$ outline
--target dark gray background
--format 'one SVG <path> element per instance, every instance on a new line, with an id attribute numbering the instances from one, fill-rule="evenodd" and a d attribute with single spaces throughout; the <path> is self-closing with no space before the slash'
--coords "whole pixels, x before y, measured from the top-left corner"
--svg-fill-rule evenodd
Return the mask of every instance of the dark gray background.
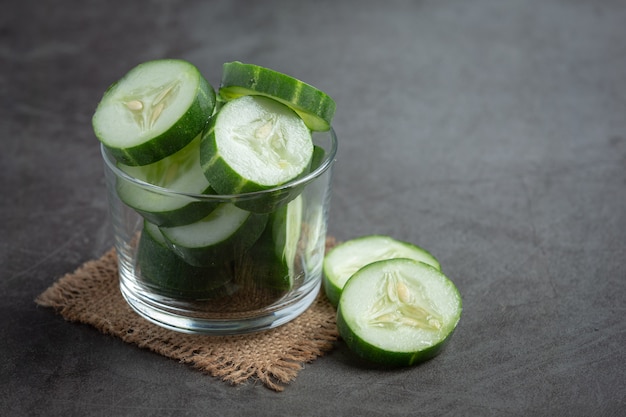
<path id="1" fill-rule="evenodd" d="M 4 2 L 0 19 L 0 263 L 0 406 L 3 415 L 128 416 L 277 416 L 469 415 L 618 416 L 626 411 L 626 307 L 626 1 L 539 0 L 371 1 L 128 1 Z M 139 62 L 162 57 L 186 58 L 197 65 L 213 85 L 218 87 L 222 62 L 237 60 L 259 64 L 297 76 L 333 95 L 339 107 L 333 124 L 340 139 L 329 229 L 339 240 L 375 233 L 386 234 L 424 246 L 440 259 L 445 273 L 456 282 L 465 302 L 462 320 L 447 349 L 435 359 L 414 368 L 390 371 L 365 367 L 339 341 L 333 352 L 307 365 L 282 394 L 252 382 L 235 388 L 183 365 L 101 334 L 88 326 L 68 323 L 48 309 L 37 307 L 32 300 L 63 274 L 100 255 L 111 246 L 99 145 L 91 130 L 90 119 L 105 88 Z"/>

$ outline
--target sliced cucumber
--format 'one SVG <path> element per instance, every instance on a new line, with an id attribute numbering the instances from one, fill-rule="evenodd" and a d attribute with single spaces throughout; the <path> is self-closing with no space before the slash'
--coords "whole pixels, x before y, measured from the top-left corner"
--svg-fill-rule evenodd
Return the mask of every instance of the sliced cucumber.
<path id="1" fill-rule="evenodd" d="M 255 65 L 238 62 L 224 63 L 219 95 L 228 100 L 247 95 L 262 95 L 267 96 L 288 106 L 297 112 L 311 130 L 322 131 L 329 130 L 336 107 L 334 100 L 325 93 L 314 87 L 290 76 L 270 69 Z"/>
<path id="2" fill-rule="evenodd" d="M 182 60 L 166 59 L 145 62 L 135 67 L 106 90 L 96 110 L 92 120 L 93 128 L 97 137 L 119 162 L 128 165 L 144 165 L 153 163 L 180 150 L 202 131 L 213 111 L 216 101 L 215 91 L 193 64 Z"/>
<path id="3" fill-rule="evenodd" d="M 232 280 L 232 273 L 227 265 L 203 268 L 192 266 L 185 262 L 173 252 L 169 248 L 162 234 L 157 226 L 145 221 L 138 248 L 137 261 L 140 275 L 143 282 L 156 292 L 164 296 L 188 298 L 197 300 L 213 298 L 228 294 L 226 284 Z"/>
<path id="4" fill-rule="evenodd" d="M 447 277 L 434 267 L 411 259 L 397 258 L 372 263 L 357 271 L 348 281 L 342 293 L 337 314 L 337 324 L 340 335 L 350 349 L 364 359 L 387 366 L 410 366 L 431 358 L 437 355 L 456 327 L 461 315 L 462 305 L 460 294 L 455 286 Z"/>
<path id="5" fill-rule="evenodd" d="M 325 252 L 326 221 L 325 220 L 327 215 L 320 205 L 319 207 L 309 208 L 303 229 L 303 233 L 306 233 L 304 252 L 304 261 L 306 265 L 306 270 L 317 275 L 323 273 L 322 269 Z"/>
<path id="6" fill-rule="evenodd" d="M 227 102 L 210 122 L 207 130 L 202 138 L 200 150 L 201 165 L 208 180 L 220 194 L 238 194 L 269 189 L 286 183 L 305 173 L 309 167 L 313 152 L 313 146 L 311 133 L 298 116 L 287 107 L 271 99 L 263 97 L 246 96 Z"/>
<path id="7" fill-rule="evenodd" d="M 317 169 L 322 163 L 323 162 L 326 155 L 326 151 L 321 147 L 316 145 L 314 145 L 313 153 L 312 155 L 310 167 L 310 171 L 313 171 Z"/>
<path id="8" fill-rule="evenodd" d="M 296 261 L 302 229 L 303 201 L 302 197 L 298 196 L 288 204 L 278 208 L 271 218 L 271 231 L 274 250 L 274 256 L 278 264 L 283 266 L 285 273 L 281 276 L 277 276 L 279 282 L 277 286 L 286 290 L 290 289 L 293 285 L 296 272 Z"/>
<path id="9" fill-rule="evenodd" d="M 234 205 L 229 203 L 222 203 L 206 217 L 194 223 L 173 227 L 161 227 L 160 229 L 169 246 L 183 259 L 189 264 L 197 266 L 207 266 L 218 265 L 226 261 L 235 259 L 239 253 L 246 250 L 257 240 L 264 230 L 267 220 L 267 215 L 255 214 L 238 208 Z"/>
<path id="10" fill-rule="evenodd" d="M 274 214 L 272 220 L 272 234 L 274 238 L 276 250 L 276 254 L 279 258 L 284 259 L 288 265 L 293 265 L 295 259 L 301 232 L 302 225 L 303 205 L 303 198 L 299 196 L 286 205 L 279 208 Z"/>
<path id="11" fill-rule="evenodd" d="M 254 267 L 254 283 L 256 287 L 268 288 L 282 291 L 286 291 L 292 288 L 296 273 L 296 260 L 302 227 L 302 218 L 303 212 L 302 197 L 299 196 L 289 203 L 278 208 L 274 213 L 270 214 L 266 229 L 258 240 L 245 256 L 248 264 Z"/>
<path id="12" fill-rule="evenodd" d="M 123 179 L 118 179 L 116 186 L 118 195 L 123 202 L 134 209 L 147 220 L 160 226 L 171 226 L 182 225 L 198 221 L 210 213 L 219 203 L 210 201 L 193 201 L 183 193 L 198 194 L 211 194 L 215 193 L 203 173 L 199 160 L 199 154 L 200 134 L 192 142 L 176 153 L 152 164 L 141 166 L 130 166 L 118 163 L 118 167 L 130 176 L 143 182 L 166 189 L 175 190 L 176 194 L 153 187 L 145 186 Z"/>
<path id="13" fill-rule="evenodd" d="M 381 260 L 396 258 L 408 258 L 423 262 L 440 270 L 440 265 L 436 258 L 424 249 L 410 243 L 397 240 L 387 236 L 379 235 L 369 235 L 347 241 L 333 248 L 325 257 L 323 267 L 323 282 L 324 290 L 331 304 L 337 306 L 343 288 L 348 280 L 357 270 L 370 263 Z"/>

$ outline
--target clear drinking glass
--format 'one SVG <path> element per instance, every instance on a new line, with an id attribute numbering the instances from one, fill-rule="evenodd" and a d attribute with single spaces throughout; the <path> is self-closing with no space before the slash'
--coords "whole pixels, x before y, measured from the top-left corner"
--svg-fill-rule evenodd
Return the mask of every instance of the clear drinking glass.
<path id="1" fill-rule="evenodd" d="M 143 317 L 163 327 L 187 333 L 218 334 L 239 334 L 269 329 L 290 321 L 305 311 L 315 299 L 321 286 L 322 264 L 324 255 L 333 166 L 337 149 L 336 133 L 332 130 L 312 133 L 315 149 L 313 169 L 309 174 L 287 184 L 266 191 L 235 195 L 186 194 L 152 185 L 130 176 L 118 168 L 116 161 L 106 148 L 101 147 L 104 165 L 110 211 L 119 268 L 120 290 L 129 305 Z M 123 187 L 134 194 L 189 207 L 190 223 L 195 224 L 199 210 L 211 211 L 223 206 L 250 216 L 251 225 L 235 243 L 223 245 L 206 263 L 202 253 L 188 253 L 164 237 L 155 218 L 124 203 L 119 192 Z"/>

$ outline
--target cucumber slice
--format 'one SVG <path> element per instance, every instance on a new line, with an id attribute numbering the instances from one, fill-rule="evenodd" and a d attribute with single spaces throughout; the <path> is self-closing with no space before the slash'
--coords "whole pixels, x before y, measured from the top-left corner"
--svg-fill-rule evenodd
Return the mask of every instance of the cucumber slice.
<path id="1" fill-rule="evenodd" d="M 144 220 L 144 226 L 139 243 L 137 257 L 137 263 L 142 281 L 154 291 L 162 295 L 177 298 L 186 298 L 198 300 L 215 298 L 227 294 L 228 290 L 226 285 L 232 280 L 232 274 L 229 267 L 225 266 L 203 268 L 191 266 L 170 250 L 162 234 L 157 226 Z"/>
<path id="2" fill-rule="evenodd" d="M 202 131 L 213 111 L 216 101 L 215 91 L 193 64 L 182 60 L 166 59 L 145 62 L 135 67 L 106 90 L 92 118 L 93 129 L 97 137 L 119 162 L 133 166 L 151 164 L 180 150 Z"/>
<path id="3" fill-rule="evenodd" d="M 326 155 L 326 151 L 321 147 L 316 145 L 314 145 L 313 153 L 312 155 L 310 167 L 310 171 L 313 171 L 319 167 L 322 163 L 323 162 Z"/>
<path id="4" fill-rule="evenodd" d="M 303 197 L 299 196 L 286 205 L 279 208 L 275 213 L 272 220 L 272 235 L 275 241 L 276 255 L 292 268 L 297 252 L 302 226 L 303 204 Z"/>
<path id="5" fill-rule="evenodd" d="M 246 95 L 263 95 L 278 101 L 292 108 L 304 121 L 311 130 L 318 131 L 329 131 L 336 108 L 336 104 L 332 98 L 318 89 L 288 75 L 260 66 L 238 62 L 231 62 L 223 64 L 223 71 L 219 93 L 224 99 L 229 100 Z"/>
<path id="6" fill-rule="evenodd" d="M 306 245 L 304 248 L 304 259 L 306 266 L 306 270 L 316 274 L 322 274 L 323 261 L 325 253 L 326 218 L 326 214 L 322 207 L 316 207 L 308 210 L 307 218 L 305 220 L 305 225 L 302 232 L 306 234 Z"/>
<path id="7" fill-rule="evenodd" d="M 302 227 L 303 205 L 302 197 L 300 195 L 289 203 L 277 209 L 274 213 L 270 214 L 267 226 L 259 239 L 245 256 L 245 261 L 254 274 L 254 287 L 269 288 L 274 290 L 287 291 L 293 287 L 296 271 L 296 260 Z"/>
<path id="8" fill-rule="evenodd" d="M 434 267 L 411 259 L 398 258 L 389 260 L 377 261 L 362 268 L 350 278 L 342 293 L 337 314 L 337 324 L 340 335 L 350 349 L 366 360 L 387 366 L 410 366 L 431 358 L 438 354 L 455 329 L 460 319 L 462 308 L 461 297 L 456 287 L 447 277 Z"/>
<path id="9" fill-rule="evenodd" d="M 216 208 L 219 203 L 208 201 L 192 201 L 184 193 L 197 194 L 211 194 L 215 193 L 203 173 L 199 160 L 199 154 L 200 134 L 190 144 L 174 154 L 152 164 L 141 166 L 131 166 L 118 163 L 118 168 L 130 176 L 143 182 L 167 189 L 176 191 L 177 195 L 154 187 L 141 186 L 136 183 L 122 179 L 117 180 L 116 188 L 118 195 L 123 202 L 135 210 L 147 220 L 160 226 L 176 226 L 195 222 L 203 218 Z"/>
<path id="10" fill-rule="evenodd" d="M 207 130 L 203 136 L 200 147 L 200 161 L 206 177 L 215 189 L 222 194 L 238 194 L 265 190 L 287 183 L 308 171 L 313 152 L 313 144 L 311 134 L 300 118 L 287 107 L 271 99 L 263 97 L 245 96 L 226 103 L 215 117 L 211 119 Z"/>
<path id="11" fill-rule="evenodd" d="M 195 266 L 208 266 L 219 265 L 226 261 L 235 259 L 242 252 L 249 248 L 261 235 L 267 222 L 267 215 L 256 214 L 240 209 L 231 203 L 222 203 L 207 216 L 197 222 L 181 226 L 160 228 L 167 243 L 178 255 L 188 263 Z"/>
<path id="12" fill-rule="evenodd" d="M 410 243 L 397 240 L 387 236 L 379 235 L 369 235 L 347 241 L 333 248 L 325 257 L 323 265 L 323 286 L 327 297 L 334 306 L 338 304 L 343 287 L 351 276 L 362 267 L 376 261 L 395 258 L 407 258 L 423 262 L 440 270 L 440 265 L 436 258 L 424 249 Z"/>

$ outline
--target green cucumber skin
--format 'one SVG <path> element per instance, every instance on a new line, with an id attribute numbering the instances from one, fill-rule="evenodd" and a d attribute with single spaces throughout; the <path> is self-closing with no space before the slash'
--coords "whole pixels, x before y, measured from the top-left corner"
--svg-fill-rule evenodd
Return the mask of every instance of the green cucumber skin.
<path id="1" fill-rule="evenodd" d="M 232 235 L 227 239 L 209 247 L 186 247 L 177 242 L 172 241 L 167 235 L 167 228 L 161 228 L 162 231 L 169 248 L 181 258 L 191 265 L 201 267 L 215 266 L 236 259 L 244 251 L 253 246 L 263 232 L 266 226 L 268 218 L 268 214 L 259 214 L 251 213 L 249 217 L 239 230 Z"/>
<path id="2" fill-rule="evenodd" d="M 373 364 L 381 365 L 392 368 L 408 367 L 416 365 L 431 359 L 438 355 L 442 350 L 450 339 L 455 330 L 449 333 L 447 337 L 438 343 L 432 346 L 417 352 L 397 352 L 383 351 L 378 347 L 371 344 L 361 338 L 352 331 L 346 321 L 341 310 L 341 304 L 339 304 L 336 317 L 336 321 L 339 334 L 351 351 L 361 358 Z"/>
<path id="3" fill-rule="evenodd" d="M 250 250 L 248 255 L 252 263 L 258 271 L 257 276 L 258 286 L 284 291 L 290 290 L 293 285 L 293 278 L 290 262 L 295 262 L 295 260 L 286 260 L 284 254 L 287 241 L 286 234 L 286 224 L 288 220 L 287 215 L 288 205 L 284 205 L 269 215 L 268 223 L 262 235 Z"/>
<path id="4" fill-rule="evenodd" d="M 140 238 L 137 255 L 137 261 L 143 282 L 154 291 L 167 296 L 194 299 L 207 299 L 219 297 L 226 292 L 225 285 L 233 279 L 228 267 L 217 267 L 201 268 L 190 265 L 182 260 L 165 245 L 161 243 L 153 235 L 150 229 L 157 227 L 144 221 L 144 227 Z"/>
<path id="5" fill-rule="evenodd" d="M 291 288 L 292 284 L 289 274 L 289 268 L 284 259 L 276 254 L 276 246 L 271 231 L 271 227 L 267 226 L 265 231 L 257 241 L 244 255 L 244 263 L 254 267 L 254 275 L 255 287 L 283 291 L 287 291 Z"/>
<path id="6" fill-rule="evenodd" d="M 235 202 L 235 205 L 241 209 L 260 214 L 266 213 L 271 213 L 277 209 L 287 204 L 300 195 L 304 188 L 304 185 L 297 185 L 299 186 L 290 187 L 278 190 L 274 192 L 264 194 L 263 196 L 258 198 L 242 199 Z"/>
<path id="7" fill-rule="evenodd" d="M 136 212 L 146 220 L 161 227 L 171 227 L 180 226 L 196 222 L 207 216 L 209 214 L 217 207 L 219 203 L 209 202 L 193 202 L 179 209 L 162 212 L 151 212 L 139 209 L 133 208 Z"/>
<path id="8" fill-rule="evenodd" d="M 274 98 L 280 98 L 283 103 L 291 106 L 302 118 L 311 130 L 322 131 L 329 130 L 336 108 L 336 103 L 327 95 L 314 87 L 295 79 L 288 84 L 284 74 L 255 65 L 235 61 L 223 64 L 223 73 L 219 91 L 219 95 L 227 100 L 233 99 L 245 95 L 255 94 L 268 96 Z M 315 117 L 308 116 L 307 112 L 319 115 Z M 294 87 L 297 83 L 301 88 Z M 307 109 L 305 113 L 302 109 Z"/>
<path id="9" fill-rule="evenodd" d="M 172 127 L 158 136 L 142 144 L 129 148 L 121 148 L 108 146 L 105 141 L 100 140 L 118 162 L 132 166 L 138 166 L 150 164 L 162 159 L 182 149 L 194 139 L 204 128 L 214 109 L 216 102 L 216 92 L 206 79 L 202 76 L 197 68 L 193 67 L 198 73 L 199 78 L 198 93 L 195 99 L 183 117 Z M 92 124 L 97 138 L 102 138 L 96 122 L 92 118 Z M 118 80 L 107 89 L 105 94 L 116 87 L 122 80 Z M 154 62 L 150 61 L 139 65 L 136 69 Z"/>
<path id="10" fill-rule="evenodd" d="M 326 274 L 323 272 L 322 286 L 327 299 L 335 308 L 338 308 L 339 302 L 341 295 L 341 291 L 326 278 Z"/>
<path id="11" fill-rule="evenodd" d="M 323 162 L 326 155 L 326 151 L 321 147 L 317 145 L 314 145 L 313 152 L 310 165 L 309 172 L 316 170 L 322 163 Z"/>

